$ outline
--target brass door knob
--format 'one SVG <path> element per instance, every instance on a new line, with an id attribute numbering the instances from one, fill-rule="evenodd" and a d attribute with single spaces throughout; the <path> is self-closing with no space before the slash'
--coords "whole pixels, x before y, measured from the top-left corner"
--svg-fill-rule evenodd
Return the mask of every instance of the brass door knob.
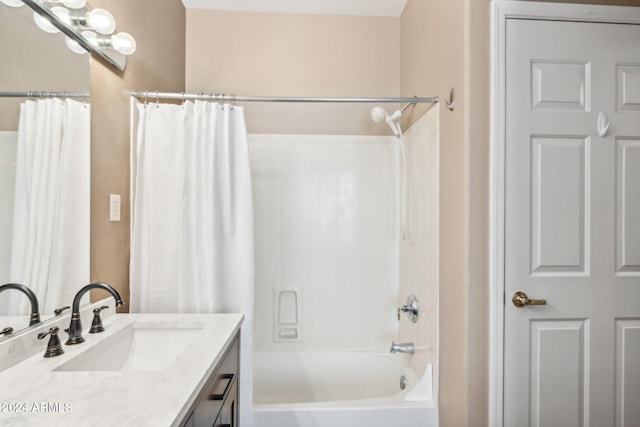
<path id="1" fill-rule="evenodd" d="M 517 307 L 524 307 L 530 305 L 546 305 L 547 301 L 543 299 L 539 300 L 529 299 L 525 292 L 518 291 L 513 294 L 512 300 L 513 304 Z"/>

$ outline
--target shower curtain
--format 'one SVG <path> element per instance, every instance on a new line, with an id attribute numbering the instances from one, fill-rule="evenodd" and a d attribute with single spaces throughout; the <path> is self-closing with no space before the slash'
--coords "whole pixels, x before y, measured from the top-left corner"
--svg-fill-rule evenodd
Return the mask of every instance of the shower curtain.
<path id="1" fill-rule="evenodd" d="M 132 312 L 169 312 L 192 313 L 241 312 L 246 316 L 242 327 L 240 410 L 241 425 L 252 426 L 252 379 L 251 362 L 254 277 L 253 209 L 248 146 L 243 108 L 202 101 L 180 105 L 162 104 L 138 105 L 138 125 L 135 160 L 133 214 L 130 276 Z"/>
<path id="2" fill-rule="evenodd" d="M 68 99 L 64 100 L 53 98 L 22 102 L 20 109 L 17 150 L 14 212 L 10 274 L 9 280 L 30 287 L 38 297 L 41 313 L 52 313 L 54 309 L 70 304 L 77 289 L 88 282 L 90 263 L 89 257 L 90 199 L 90 108 L 88 104 Z M 3 312 L 17 315 L 28 314 L 28 304 L 24 295 L 14 292 L 5 292 L 1 302 L 8 305 Z"/>

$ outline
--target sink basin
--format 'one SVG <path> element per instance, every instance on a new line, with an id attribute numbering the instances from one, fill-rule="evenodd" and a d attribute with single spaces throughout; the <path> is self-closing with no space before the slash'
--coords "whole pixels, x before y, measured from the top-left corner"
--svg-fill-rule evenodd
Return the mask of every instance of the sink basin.
<path id="1" fill-rule="evenodd" d="M 180 352 L 188 345 L 201 330 L 203 326 L 197 327 L 157 327 L 133 324 L 96 344 L 84 352 L 58 367 L 54 371 L 152 371 L 166 369 Z"/>

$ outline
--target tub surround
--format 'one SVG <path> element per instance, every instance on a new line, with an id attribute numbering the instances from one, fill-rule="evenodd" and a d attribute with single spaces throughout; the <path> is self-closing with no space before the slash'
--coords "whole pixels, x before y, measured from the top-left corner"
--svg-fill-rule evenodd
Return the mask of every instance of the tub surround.
<path id="1" fill-rule="evenodd" d="M 243 314 L 107 314 L 103 319 L 105 333 L 85 334 L 86 342 L 79 345 L 63 346 L 65 354 L 49 359 L 42 358 L 47 340 L 37 341 L 38 353 L 0 373 L 0 425 L 37 426 L 43 425 L 54 426 L 83 425 L 103 426 L 124 425 L 147 426 L 175 426 L 180 425 L 239 330 Z M 198 333 L 165 369 L 125 371 L 72 371 L 56 370 L 73 360 L 90 357 L 92 350 L 113 340 L 121 333 L 132 327 L 173 328 L 198 327 Z M 90 325 L 92 310 L 84 309 L 83 324 Z M 60 325 L 47 324 L 42 330 L 55 326 L 67 328 L 68 319 Z M 31 337 L 27 335 L 22 340 L 30 341 Z"/>

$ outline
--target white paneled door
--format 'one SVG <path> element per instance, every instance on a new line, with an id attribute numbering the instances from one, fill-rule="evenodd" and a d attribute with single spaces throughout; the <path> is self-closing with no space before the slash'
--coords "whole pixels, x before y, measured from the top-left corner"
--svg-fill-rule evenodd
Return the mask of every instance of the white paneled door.
<path id="1" fill-rule="evenodd" d="M 508 427 L 533 426 L 560 427 L 640 426 L 640 26 L 615 24 L 508 19 L 506 34 L 506 85 L 505 318 L 504 425 Z M 531 304 L 518 307 L 512 300 L 517 291 L 526 293 L 514 302 Z"/>

